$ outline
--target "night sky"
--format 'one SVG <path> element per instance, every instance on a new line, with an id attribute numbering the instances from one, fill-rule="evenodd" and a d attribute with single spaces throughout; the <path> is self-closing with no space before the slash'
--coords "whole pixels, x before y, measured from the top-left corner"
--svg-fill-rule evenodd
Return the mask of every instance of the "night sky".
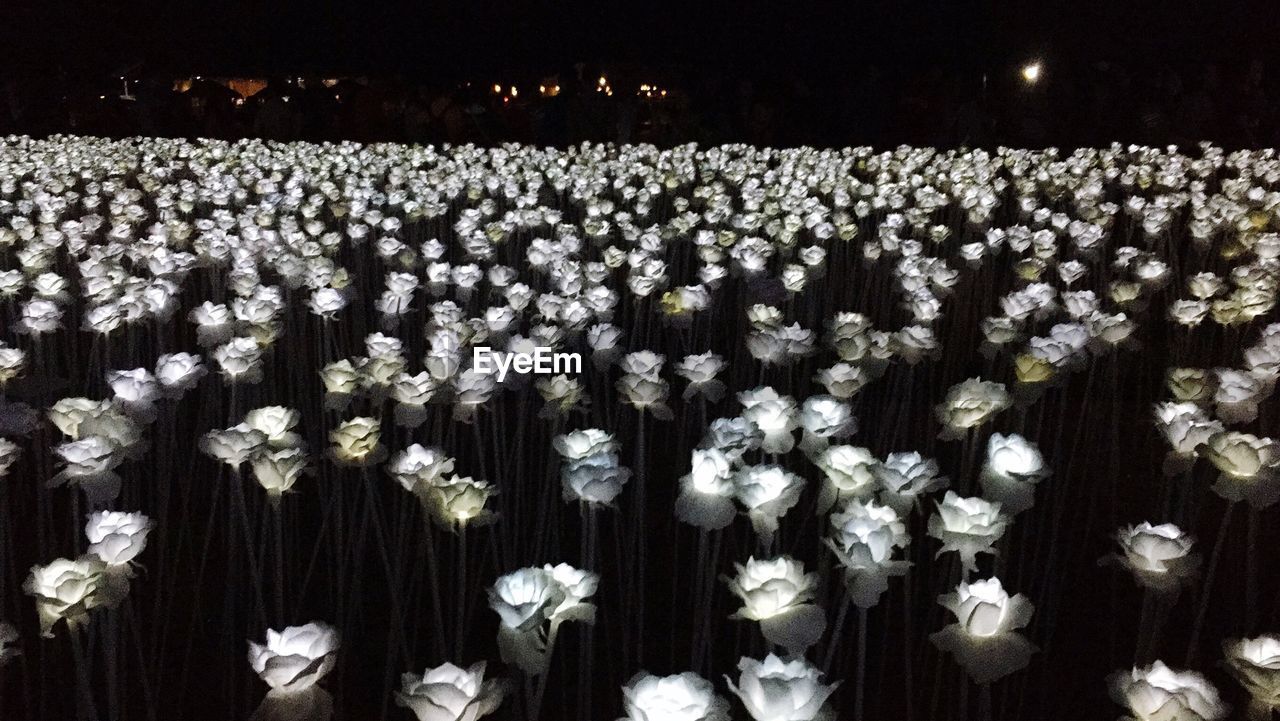
<path id="1" fill-rule="evenodd" d="M 168 2 L 5 0 L 1 73 L 19 76 L 122 72 L 138 66 L 155 73 L 260 74 L 319 72 L 447 78 L 491 71 L 550 72 L 579 61 L 691 66 L 760 75 L 808 75 L 839 73 L 865 62 L 985 67 L 1033 55 L 1084 61 L 1106 59 L 1155 64 L 1277 58 L 1275 9 L 1265 2 L 1075 2 L 1071 0 L 1024 2 L 957 0 L 933 3 L 898 1 L 868 2 L 615 2 L 560 1 L 374 2 L 331 0 L 324 2 Z"/>

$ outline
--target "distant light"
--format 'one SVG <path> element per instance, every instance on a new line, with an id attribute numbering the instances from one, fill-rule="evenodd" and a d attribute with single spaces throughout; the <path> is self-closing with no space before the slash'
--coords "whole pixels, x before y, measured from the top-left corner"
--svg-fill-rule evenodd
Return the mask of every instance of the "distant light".
<path id="1" fill-rule="evenodd" d="M 606 86 L 607 82 L 607 78 L 603 75 L 598 78 L 598 86 L 602 87 Z"/>
<path id="2" fill-rule="evenodd" d="M 502 89 L 501 85 L 495 83 L 492 88 L 493 92 L 497 94 L 501 93 Z"/>
<path id="3" fill-rule="evenodd" d="M 1021 70 L 1021 74 L 1025 82 L 1032 84 L 1036 83 L 1040 77 L 1042 71 L 1042 67 L 1039 61 L 1035 61 L 1024 65 Z"/>
<path id="4" fill-rule="evenodd" d="M 516 86 L 511 86 L 510 92 L 510 96 L 514 98 L 519 96 L 518 95 L 518 90 Z"/>
<path id="5" fill-rule="evenodd" d="M 546 86 L 544 85 L 539 85 L 539 93 L 544 95 L 547 93 Z"/>

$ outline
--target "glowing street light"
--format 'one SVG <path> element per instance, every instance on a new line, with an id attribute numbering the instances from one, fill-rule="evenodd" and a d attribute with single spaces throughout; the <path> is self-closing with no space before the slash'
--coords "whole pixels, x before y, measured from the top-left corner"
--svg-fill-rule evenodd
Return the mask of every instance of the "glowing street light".
<path id="1" fill-rule="evenodd" d="M 1042 67 L 1039 61 L 1033 61 L 1023 66 L 1021 70 L 1021 75 L 1025 82 L 1029 84 L 1035 84 L 1041 76 Z"/>

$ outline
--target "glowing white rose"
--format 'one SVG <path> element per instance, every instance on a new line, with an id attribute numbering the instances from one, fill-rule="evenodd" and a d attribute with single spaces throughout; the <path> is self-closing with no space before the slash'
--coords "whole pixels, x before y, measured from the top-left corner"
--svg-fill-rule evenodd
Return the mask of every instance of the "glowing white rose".
<path id="1" fill-rule="evenodd" d="M 101 559 L 109 566 L 118 566 L 130 563 L 146 548 L 147 537 L 153 526 L 152 520 L 141 513 L 129 513 L 113 511 L 104 511 L 91 514 L 85 527 L 85 534 L 90 544 L 86 552 Z"/>
<path id="2" fill-rule="evenodd" d="M 1029 600 L 1021 594 L 1010 597 L 996 578 L 971 583 L 961 582 L 953 593 L 941 595 L 938 603 L 956 615 L 957 622 L 930 636 L 932 642 L 955 659 L 977 683 L 988 683 L 1025 667 L 1036 648 L 1015 632 L 1029 624 L 1034 609 Z"/>
<path id="3" fill-rule="evenodd" d="M 100 605 L 99 589 L 103 582 L 106 569 L 105 563 L 96 556 L 86 556 L 75 560 L 57 559 L 45 566 L 33 566 L 23 586 L 23 590 L 35 599 L 41 627 L 41 635 L 46 638 L 53 638 L 52 628 L 58 620 L 64 619 L 72 632 L 87 622 L 89 610 Z"/>
<path id="4" fill-rule="evenodd" d="M 759 621 L 763 636 L 772 643 L 785 647 L 790 653 L 801 654 L 820 638 L 826 626 L 825 613 L 812 603 L 818 584 L 818 574 L 805 574 L 802 563 L 787 556 L 781 556 L 774 559 L 760 560 L 750 557 L 745 565 L 735 564 L 737 576 L 726 580 L 731 591 L 742 600 L 743 606 L 730 618 L 742 618 Z"/>
<path id="5" fill-rule="evenodd" d="M 845 572 L 845 581 L 853 603 L 861 608 L 874 606 L 888 587 L 888 578 L 906 573 L 910 562 L 894 559 L 895 553 L 909 545 L 909 536 L 905 524 L 891 507 L 879 505 L 871 500 L 864 502 L 855 500 L 848 503 L 843 510 L 830 515 L 831 535 L 823 541 L 834 551 Z"/>
<path id="6" fill-rule="evenodd" d="M 837 503 L 854 499 L 864 499 L 873 494 L 876 489 L 874 469 L 880 463 L 868 449 L 845 445 L 827 447 L 815 460 L 815 464 L 825 475 L 819 494 L 816 511 L 819 515 L 825 513 Z"/>
<path id="7" fill-rule="evenodd" d="M 840 683 L 823 684 L 821 672 L 802 658 L 785 662 L 771 653 L 761 661 L 743 657 L 738 663 L 739 675 L 737 684 L 726 678 L 730 688 L 741 700 L 751 718 L 757 721 L 814 721 L 827 717 L 825 705 Z"/>
<path id="8" fill-rule="evenodd" d="M 1193 553 L 1194 539 L 1172 524 L 1151 525 L 1148 521 L 1134 526 L 1123 527 L 1116 532 L 1115 536 L 1122 553 L 1115 560 L 1133 573 L 1136 581 L 1143 586 L 1164 593 L 1175 591 L 1194 577 L 1199 567 L 1199 557 Z"/>
<path id="9" fill-rule="evenodd" d="M 1034 506 L 1034 495 L 1036 484 L 1050 475 L 1051 471 L 1045 467 L 1044 460 L 1038 448 L 1018 434 L 1003 435 L 995 432 L 989 439 L 986 458 L 979 479 L 985 498 L 1000 502 L 1006 513 L 1017 514 Z"/>
<path id="10" fill-rule="evenodd" d="M 280 448 L 298 446 L 301 442 L 300 436 L 291 430 L 300 422 L 301 415 L 298 411 L 280 406 L 267 406 L 251 410 L 245 415 L 244 422 L 249 427 L 262 433 L 266 436 L 267 442 L 272 448 Z"/>
<path id="11" fill-rule="evenodd" d="M 731 523 L 736 513 L 733 499 L 735 491 L 732 463 L 726 453 L 716 448 L 706 449 L 695 449 L 692 453 L 691 473 L 681 479 L 681 490 L 675 505 L 675 513 L 680 520 L 706 530 L 714 530 L 725 527 Z"/>
<path id="12" fill-rule="evenodd" d="M 307 691 L 325 677 L 332 669 L 336 662 L 335 655 L 341 644 L 338 630 L 322 622 L 313 622 L 300 626 L 292 626 L 279 631 L 268 629 L 265 644 L 260 644 L 250 641 L 248 657 L 252 668 L 277 694 L 292 694 Z"/>
<path id="13" fill-rule="evenodd" d="M 777 529 L 779 519 L 798 502 L 804 483 L 802 478 L 778 466 L 751 466 L 738 471 L 734 478 L 736 498 L 746 509 L 756 531 L 762 542 L 769 544 Z"/>
<path id="14" fill-rule="evenodd" d="M 618 721 L 730 721 L 729 707 L 726 700 L 715 694 L 713 685 L 698 675 L 690 672 L 662 677 L 655 676 L 646 672 L 640 672 L 630 679 L 622 688 L 625 718 Z"/>
<path id="15" fill-rule="evenodd" d="M 1248 711 L 1250 719 L 1268 719 L 1280 705 L 1280 635 L 1266 634 L 1255 638 L 1223 641 L 1223 650 L 1227 669 L 1251 696 L 1251 705 Z"/>
<path id="16" fill-rule="evenodd" d="M 329 437 L 331 445 L 329 450 L 332 458 L 341 463 L 353 465 L 364 465 L 378 462 L 385 451 L 379 444 L 380 436 L 380 424 L 376 419 L 368 417 L 356 417 L 344 422 L 330 432 Z"/>
<path id="17" fill-rule="evenodd" d="M 1109 679 L 1113 698 L 1128 709 L 1136 721 L 1219 721 L 1227 716 L 1228 708 L 1220 699 L 1216 688 L 1197 672 L 1172 670 L 1160 660 L 1147 667 L 1136 667 L 1128 672 L 1118 672 Z"/>
<path id="18" fill-rule="evenodd" d="M 484 679 L 486 663 L 480 661 L 465 670 L 450 663 L 427 669 L 420 677 L 416 674 L 404 674 L 401 678 L 401 687 L 395 694 L 397 704 L 410 710 L 419 721 L 474 721 L 495 711 L 501 703 L 505 691 L 500 680 Z"/>
<path id="19" fill-rule="evenodd" d="M 1280 463 L 1280 446 L 1274 440 L 1236 431 L 1214 433 L 1198 450 L 1201 456 L 1209 460 L 1220 472 L 1218 480 L 1212 488 L 1219 495 L 1232 502 L 1245 501 L 1256 508 L 1264 508 L 1280 500 L 1280 474 L 1276 471 Z"/>
<path id="20" fill-rule="evenodd" d="M 1002 512 L 1001 504 L 987 501 L 981 498 L 963 498 L 949 490 L 943 500 L 937 504 L 937 513 L 930 517 L 928 527 L 929 535 L 943 542 L 943 548 L 939 550 L 938 555 L 953 551 L 959 553 L 965 571 L 973 572 L 977 570 L 976 557 L 978 553 L 995 553 L 994 545 L 1003 535 L 1010 519 Z"/>
<path id="21" fill-rule="evenodd" d="M 962 437 L 968 430 L 984 423 L 996 414 L 1010 406 L 1011 400 L 1003 384 L 971 378 L 949 389 L 942 403 L 936 406 L 935 414 L 944 427 L 939 437 L 945 439 L 954 439 Z"/>

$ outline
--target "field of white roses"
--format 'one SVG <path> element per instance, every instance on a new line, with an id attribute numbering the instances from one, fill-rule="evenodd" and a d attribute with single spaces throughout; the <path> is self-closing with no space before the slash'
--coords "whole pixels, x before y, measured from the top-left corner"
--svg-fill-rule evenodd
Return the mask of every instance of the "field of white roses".
<path id="1" fill-rule="evenodd" d="M 1272 396 L 1280 370 L 1280 162 L 1273 151 L 1123 147 L 1074 151 L 603 146 L 556 149 L 11 137 L 0 140 L 0 718 L 6 721 L 401 720 L 702 721 L 1135 719 L 1141 721 L 1268 720 L 1280 706 L 1279 410 Z M 474 350 L 579 353 L 581 373 L 488 375 L 472 368 Z"/>

